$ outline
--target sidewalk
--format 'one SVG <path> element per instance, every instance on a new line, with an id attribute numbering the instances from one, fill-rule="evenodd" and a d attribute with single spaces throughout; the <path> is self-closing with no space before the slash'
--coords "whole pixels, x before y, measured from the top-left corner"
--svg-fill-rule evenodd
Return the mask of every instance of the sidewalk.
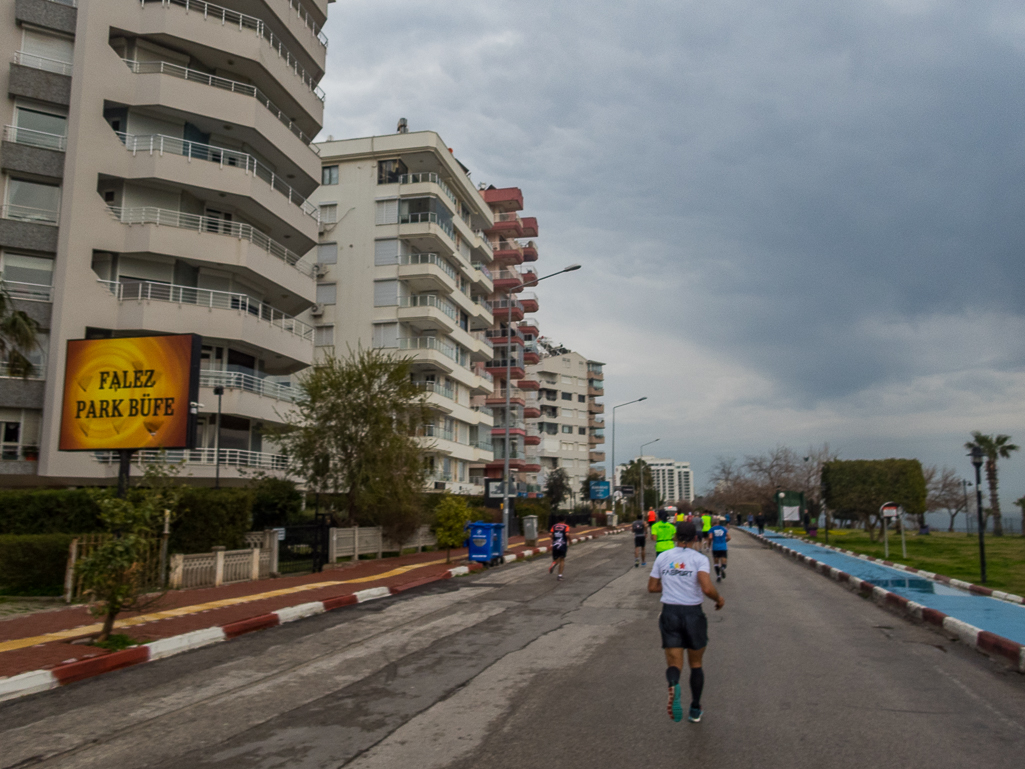
<path id="1" fill-rule="evenodd" d="M 119 616 L 115 632 L 126 634 L 143 644 L 209 628 L 228 626 L 301 605 L 350 597 L 369 588 L 384 588 L 383 594 L 448 577 L 452 568 L 467 565 L 465 548 L 451 551 L 452 563 L 447 563 L 443 550 L 383 559 L 338 564 L 320 573 L 170 592 L 144 613 L 125 613 Z M 104 650 L 72 642 L 97 633 L 100 626 L 84 605 L 14 617 L 0 621 L 0 679 L 31 671 L 50 669 L 60 665 L 111 654 Z M 571 533 L 575 539 L 607 531 L 603 528 L 579 527 Z M 522 537 L 513 537 L 508 554 L 524 553 L 526 548 Z M 545 536 L 538 544 L 542 546 L 549 540 Z"/>

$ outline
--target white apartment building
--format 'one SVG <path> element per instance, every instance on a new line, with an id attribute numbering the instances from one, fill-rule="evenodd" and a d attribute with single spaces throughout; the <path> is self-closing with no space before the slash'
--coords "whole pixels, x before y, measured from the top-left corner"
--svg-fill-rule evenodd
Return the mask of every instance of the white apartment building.
<path id="1" fill-rule="evenodd" d="M 592 472 L 602 473 L 603 468 L 592 466 L 605 461 L 605 453 L 595 448 L 604 441 L 604 405 L 597 400 L 602 390 L 602 363 L 590 360 L 578 353 L 566 350 L 546 353 L 542 347 L 541 360 L 536 364 L 527 366 L 528 375 L 540 383 L 539 396 L 540 417 L 537 427 L 540 438 L 540 462 L 543 469 L 538 481 L 543 485 L 545 476 L 557 468 L 564 469 L 569 478 L 574 497 L 566 501 L 565 506 L 588 501 L 580 495 L 582 484 Z"/>
<path id="2" fill-rule="evenodd" d="M 214 387 L 224 387 L 220 443 L 221 476 L 228 482 L 250 469 L 281 470 L 285 460 L 264 442 L 264 427 L 280 422 L 292 399 L 288 377 L 314 361 L 314 330 L 308 310 L 318 298 L 314 264 L 302 257 L 317 245 L 320 225 L 318 207 L 307 199 L 321 183 L 322 162 L 310 140 L 321 130 L 324 94 L 317 84 L 324 73 L 327 41 L 322 31 L 330 0 L 223 0 L 229 7 L 189 0 L 5 0 L 0 11 L 0 47 L 8 56 L 0 114 L 4 127 L 0 159 L 3 193 L 0 221 L 0 273 L 5 287 L 43 327 L 36 380 L 7 378 L 0 360 L 0 484 L 103 483 L 117 476 L 117 467 L 108 454 L 57 452 L 66 340 L 188 332 L 203 338 L 199 449 L 171 457 L 187 461 L 187 474 L 201 483 L 214 476 Z"/>
<path id="3" fill-rule="evenodd" d="M 693 502 L 695 496 L 692 473 L 689 462 L 682 462 L 671 459 L 657 458 L 653 456 L 643 456 L 638 459 L 645 462 L 650 468 L 655 488 L 658 492 L 659 498 L 667 504 L 678 501 L 684 501 Z M 621 485 L 621 475 L 628 465 L 619 465 L 616 469 L 616 477 L 615 482 L 617 486 Z"/>
<path id="4" fill-rule="evenodd" d="M 348 349 L 379 347 L 412 358 L 412 379 L 427 392 L 434 419 L 421 439 L 430 465 L 430 488 L 458 493 L 482 493 L 481 477 L 471 479 L 470 468 L 492 461 L 493 416 L 482 399 L 493 392 L 494 380 L 484 367 L 495 356 L 488 332 L 494 322 L 488 298 L 494 290 L 491 275 L 492 249 L 482 232 L 494 224 L 492 213 L 469 174 L 436 132 L 403 133 L 319 143 L 322 187 L 312 196 L 319 208 L 322 222 L 316 261 L 315 341 L 318 354 L 348 355 Z"/>

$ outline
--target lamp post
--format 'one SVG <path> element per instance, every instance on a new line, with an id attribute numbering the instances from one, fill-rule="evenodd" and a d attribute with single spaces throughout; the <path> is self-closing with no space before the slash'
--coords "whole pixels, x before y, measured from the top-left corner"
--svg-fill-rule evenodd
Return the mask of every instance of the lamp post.
<path id="1" fill-rule="evenodd" d="M 644 473 L 644 467 L 642 463 L 643 449 L 647 446 L 659 441 L 661 439 L 655 439 L 653 440 L 641 445 L 638 460 L 638 466 L 640 477 L 640 494 L 639 511 L 643 520 L 644 514 L 643 507 L 645 506 L 644 495 L 645 488 Z"/>
<path id="2" fill-rule="evenodd" d="M 966 535 L 970 536 L 971 533 L 969 524 L 970 518 L 969 500 L 967 492 L 967 488 L 971 483 L 965 479 L 961 480 L 963 488 L 965 509 L 966 523 Z"/>
<path id="3" fill-rule="evenodd" d="M 509 488 L 511 480 L 510 471 L 510 428 L 512 348 L 512 338 L 511 333 L 514 327 L 511 310 L 511 292 L 508 288 L 502 291 L 506 296 L 508 316 L 506 338 L 506 369 L 505 392 L 504 431 L 503 494 L 503 532 L 502 553 L 507 548 L 509 537 L 509 528 L 511 520 L 509 507 L 510 499 Z M 543 280 L 568 272 L 579 270 L 582 265 L 574 264 L 554 273 L 521 284 L 520 288 L 536 285 Z"/>
<path id="4" fill-rule="evenodd" d="M 219 448 L 221 428 L 222 398 L 224 391 L 224 386 L 214 386 L 213 391 L 218 398 L 217 405 L 217 416 L 215 434 L 215 488 L 220 488 L 220 455 Z"/>
<path id="5" fill-rule="evenodd" d="M 981 582 L 982 584 L 986 584 L 986 566 L 984 542 L 984 531 L 985 527 L 983 518 L 982 503 L 981 480 L 981 469 L 984 459 L 984 453 L 980 447 L 974 446 L 970 453 L 971 461 L 975 469 L 976 479 L 976 496 L 979 545 Z"/>
<path id="6" fill-rule="evenodd" d="M 643 397 L 612 407 L 612 430 L 611 453 L 612 496 L 613 504 L 613 513 L 615 510 L 615 474 L 616 470 L 615 457 L 615 413 L 618 408 L 647 400 L 647 396 Z"/>

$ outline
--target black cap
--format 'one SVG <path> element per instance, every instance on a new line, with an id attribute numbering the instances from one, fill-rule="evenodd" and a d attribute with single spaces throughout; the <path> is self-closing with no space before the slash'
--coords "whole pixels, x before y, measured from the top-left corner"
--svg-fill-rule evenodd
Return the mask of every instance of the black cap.
<path id="1" fill-rule="evenodd" d="M 681 522 L 676 524 L 676 540 L 682 542 L 691 542 L 695 540 L 697 536 L 697 530 L 695 524 L 692 522 Z"/>

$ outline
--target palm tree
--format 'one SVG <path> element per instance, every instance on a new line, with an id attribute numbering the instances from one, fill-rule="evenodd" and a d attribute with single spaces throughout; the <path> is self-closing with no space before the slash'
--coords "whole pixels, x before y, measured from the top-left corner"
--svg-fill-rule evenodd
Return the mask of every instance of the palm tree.
<path id="1" fill-rule="evenodd" d="M 0 363 L 6 362 L 9 375 L 27 378 L 35 373 L 35 368 L 28 355 L 38 347 L 37 335 L 39 331 L 39 324 L 25 312 L 15 309 L 14 302 L 9 294 L 0 284 Z"/>
<path id="2" fill-rule="evenodd" d="M 997 491 L 998 487 L 997 461 L 1001 458 L 1009 458 L 1012 453 L 1021 449 L 1017 445 L 1010 443 L 1010 436 L 1000 434 L 993 436 L 983 434 L 977 431 L 972 431 L 973 440 L 966 443 L 965 448 L 970 450 L 977 448 L 981 449 L 986 458 L 985 467 L 990 496 L 990 506 L 994 522 L 994 536 L 1003 536 L 1001 513 Z"/>

